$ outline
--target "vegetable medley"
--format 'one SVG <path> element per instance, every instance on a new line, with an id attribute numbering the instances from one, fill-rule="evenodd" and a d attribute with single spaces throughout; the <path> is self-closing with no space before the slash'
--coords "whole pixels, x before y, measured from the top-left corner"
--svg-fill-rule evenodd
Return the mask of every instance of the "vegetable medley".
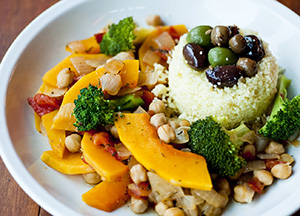
<path id="1" fill-rule="evenodd" d="M 264 49 L 257 35 L 242 36 L 237 26 L 198 26 L 188 31 L 185 25 L 163 26 L 159 16 L 155 15 L 147 17 L 149 28 L 138 27 L 130 16 L 116 23 L 105 27 L 92 37 L 68 43 L 65 49 L 72 53 L 46 73 L 43 78 L 43 84 L 34 96 L 28 98 L 28 103 L 34 109 L 36 130 L 48 137 L 52 149 L 43 153 L 41 159 L 45 164 L 62 173 L 70 175 L 81 175 L 88 184 L 95 185 L 81 197 L 86 204 L 104 211 L 111 212 L 130 200 L 131 210 L 135 213 L 142 213 L 153 207 L 156 213 L 161 216 L 180 215 L 219 215 L 231 199 L 240 203 L 250 203 L 256 193 L 262 194 L 276 179 L 286 179 L 291 176 L 294 159 L 284 150 L 289 143 L 296 145 L 300 126 L 300 96 L 287 100 L 287 90 L 291 81 L 282 74 L 279 75 L 277 92 L 268 112 L 261 116 L 254 122 L 241 124 L 235 128 L 226 128 L 212 116 L 192 122 L 178 118 L 178 113 L 172 111 L 164 99 L 154 94 L 151 90 L 158 84 L 168 85 L 167 75 L 169 60 L 172 56 L 172 51 L 183 34 L 187 34 L 187 43 L 183 50 L 183 55 L 188 65 L 196 71 L 205 70 L 208 81 L 216 88 L 233 88 L 241 77 L 251 77 L 255 76 L 259 62 L 264 56 Z"/>

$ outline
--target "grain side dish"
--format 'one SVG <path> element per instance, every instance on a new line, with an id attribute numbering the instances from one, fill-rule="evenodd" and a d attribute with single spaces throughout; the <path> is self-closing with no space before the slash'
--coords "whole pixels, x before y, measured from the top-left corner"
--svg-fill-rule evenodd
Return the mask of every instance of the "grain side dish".
<path id="1" fill-rule="evenodd" d="M 91 189 L 82 194 L 82 201 L 88 205 L 102 211 L 111 212 L 123 206 L 128 202 L 133 213 L 140 214 L 151 210 L 160 216 L 178 216 L 221 215 L 230 201 L 244 204 L 251 203 L 256 194 L 268 193 L 266 189 L 274 183 L 291 177 L 294 158 L 286 152 L 286 147 L 291 144 L 297 147 L 300 124 L 300 96 L 289 99 L 286 94 L 291 81 L 284 74 L 284 70 L 279 67 L 266 42 L 255 32 L 232 25 L 200 25 L 188 30 L 184 25 L 163 26 L 160 16 L 152 15 L 147 17 L 148 28 L 138 27 L 131 16 L 106 26 L 90 38 L 69 42 L 66 46 L 66 51 L 72 53 L 44 74 L 42 84 L 35 95 L 26 99 L 34 111 L 35 125 L 38 132 L 48 137 L 51 150 L 45 151 L 41 156 L 41 160 L 48 166 L 65 175 L 81 175 L 87 184 L 91 185 Z"/>

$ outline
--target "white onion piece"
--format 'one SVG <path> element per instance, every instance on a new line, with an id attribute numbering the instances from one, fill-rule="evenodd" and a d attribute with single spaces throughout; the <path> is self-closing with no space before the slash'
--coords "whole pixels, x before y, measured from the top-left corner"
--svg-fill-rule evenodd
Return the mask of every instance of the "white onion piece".
<path id="1" fill-rule="evenodd" d="M 108 94 L 113 95 L 117 95 L 119 91 L 122 86 L 121 76 L 117 74 L 113 74 L 107 73 L 108 74 L 104 74 L 100 79 L 101 84 L 102 88 L 102 90 L 106 90 Z"/>
<path id="2" fill-rule="evenodd" d="M 221 208 L 217 208 L 212 205 L 208 204 L 210 203 L 205 203 L 202 207 L 201 205 L 202 215 L 209 215 L 213 216 L 217 215 L 221 215 L 221 211 L 222 212 Z"/>
<path id="3" fill-rule="evenodd" d="M 154 64 L 159 62 L 161 58 L 161 57 L 157 55 L 154 51 L 150 50 L 148 50 L 145 54 L 142 60 L 142 62 L 143 62 L 151 66 L 155 65 Z"/>
<path id="4" fill-rule="evenodd" d="M 104 67 L 106 68 L 104 69 L 110 73 L 114 74 L 118 74 L 124 66 L 124 63 L 122 61 L 115 59 L 111 58 L 113 59 L 109 59 L 106 63 Z"/>
<path id="5" fill-rule="evenodd" d="M 203 199 L 208 203 L 211 205 L 212 205 L 217 208 L 221 208 L 225 207 L 229 199 L 228 198 L 228 197 L 221 194 L 217 192 L 213 189 L 209 191 L 195 189 L 191 189 L 191 194 L 194 196 L 198 196 Z"/>
<path id="6" fill-rule="evenodd" d="M 82 42 L 80 41 L 73 41 L 71 42 L 70 42 L 66 45 L 75 53 L 82 53 L 86 52 L 85 48 Z"/>
<path id="7" fill-rule="evenodd" d="M 177 203 L 176 201 L 177 207 L 179 207 L 183 209 L 194 209 L 196 208 L 196 204 L 195 197 L 190 195 L 183 195 L 185 196 L 181 196 L 176 199 Z"/>
<path id="8" fill-rule="evenodd" d="M 172 143 L 180 144 L 187 143 L 189 140 L 189 136 L 187 132 L 187 131 L 191 128 L 186 126 L 182 126 L 180 127 L 175 129 L 175 133 L 176 137 L 175 140 L 172 141 Z"/>
<path id="9" fill-rule="evenodd" d="M 67 92 L 68 88 L 53 88 L 48 86 L 44 86 L 46 87 L 40 92 L 37 93 L 41 93 L 51 97 L 58 97 L 62 96 Z"/>
<path id="10" fill-rule="evenodd" d="M 128 94 L 131 94 L 136 92 L 140 90 L 142 88 L 140 87 L 131 88 L 129 87 L 125 87 L 121 88 L 118 94 L 120 96 Z"/>
<path id="11" fill-rule="evenodd" d="M 277 154 L 257 154 L 257 156 L 258 158 L 263 160 L 266 159 L 280 159 L 280 156 Z"/>
<path id="12" fill-rule="evenodd" d="M 256 150 L 257 152 L 261 152 L 264 151 L 267 146 L 269 142 L 269 139 L 261 135 L 256 135 L 256 139 L 255 144 Z"/>
<path id="13" fill-rule="evenodd" d="M 122 61 L 127 60 L 131 60 L 135 59 L 134 54 L 132 51 L 127 51 L 129 52 L 121 52 L 114 56 L 113 59 L 119 60 Z"/>
<path id="14" fill-rule="evenodd" d="M 118 154 L 121 158 L 129 158 L 132 154 L 125 146 L 124 144 L 120 143 L 119 143 L 115 145 L 116 150 Z"/>
<path id="15" fill-rule="evenodd" d="M 84 75 L 89 73 L 95 70 L 95 69 L 96 68 L 92 67 L 86 63 L 86 58 L 85 58 L 81 56 L 77 56 L 77 57 L 70 58 L 70 60 L 74 66 L 78 73 L 78 75 Z"/>
<path id="16" fill-rule="evenodd" d="M 250 144 L 254 144 L 256 139 L 256 135 L 254 131 L 252 129 L 251 131 L 245 134 L 240 138 L 241 140 L 242 141 Z"/>
<path id="17" fill-rule="evenodd" d="M 147 113 L 148 114 L 146 110 L 145 110 L 140 106 L 132 113 Z"/>
<path id="18" fill-rule="evenodd" d="M 169 198 L 173 198 L 177 197 L 184 196 L 184 193 L 181 187 L 177 186 L 174 185 L 164 179 L 163 179 L 156 174 L 151 172 L 148 172 L 147 174 L 152 190 L 152 191 L 156 191 L 158 195 L 158 199 L 157 197 L 156 200 L 159 199 L 159 201 L 165 200 Z"/>
<path id="19" fill-rule="evenodd" d="M 159 77 L 158 73 L 154 70 L 147 70 L 144 72 L 140 72 L 139 75 L 138 82 L 138 86 L 145 86 L 149 89 L 152 89 L 155 85 L 157 82 Z"/>
<path id="20" fill-rule="evenodd" d="M 100 56 L 96 58 L 90 59 L 88 59 L 85 61 L 87 65 L 88 65 L 95 68 L 99 67 L 100 65 L 104 65 L 108 59 L 109 59 L 111 58 L 107 56 L 103 54 L 103 55 Z"/>
<path id="21" fill-rule="evenodd" d="M 260 160 L 253 160 L 255 161 L 250 161 L 248 162 L 246 167 L 245 168 L 244 173 L 257 170 L 262 170 L 266 169 L 266 166 L 264 161 Z"/>
<path id="22" fill-rule="evenodd" d="M 165 31 L 166 32 L 164 32 L 154 39 L 154 40 L 160 48 L 164 47 L 168 47 L 171 51 L 175 46 L 175 43 L 173 39 L 169 33 Z"/>

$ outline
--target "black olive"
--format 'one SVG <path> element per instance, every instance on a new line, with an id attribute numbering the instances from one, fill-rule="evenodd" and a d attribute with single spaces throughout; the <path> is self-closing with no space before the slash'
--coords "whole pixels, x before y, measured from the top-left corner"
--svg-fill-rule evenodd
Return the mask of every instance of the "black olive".
<path id="1" fill-rule="evenodd" d="M 241 35 L 240 34 L 236 34 L 236 35 L 232 37 L 229 41 L 229 46 L 232 51 L 237 54 L 241 54 L 245 52 L 246 50 L 246 42 L 245 38 Z"/>
<path id="2" fill-rule="evenodd" d="M 228 26 L 228 27 L 230 31 L 230 38 L 237 34 L 239 34 L 239 28 L 238 27 L 234 25 L 235 26 Z"/>
<path id="3" fill-rule="evenodd" d="M 262 43 L 258 37 L 254 35 L 248 35 L 244 36 L 245 39 L 247 44 L 246 51 L 246 57 L 247 57 L 256 61 L 259 61 L 264 57 L 265 53 Z"/>
<path id="4" fill-rule="evenodd" d="M 185 45 L 183 49 L 183 55 L 186 60 L 188 65 L 195 70 L 200 70 L 207 65 L 208 61 L 207 59 L 207 55 L 204 49 L 200 46 L 196 44 L 192 43 L 189 43 Z"/>
<path id="5" fill-rule="evenodd" d="M 242 57 L 244 58 L 239 58 L 239 59 L 236 64 L 236 66 L 242 68 L 242 71 L 243 69 L 245 75 L 249 77 L 250 77 L 254 76 L 257 72 L 257 65 L 255 61 L 249 58 Z"/>
<path id="6" fill-rule="evenodd" d="M 206 70 L 206 76 L 210 83 L 220 88 L 227 87 L 231 87 L 235 85 L 238 81 L 241 76 L 242 76 L 242 72 L 241 68 L 237 67 L 234 65 L 225 65 L 223 66 L 215 67 L 213 70 L 209 69 Z"/>
<path id="7" fill-rule="evenodd" d="M 230 33 L 230 31 L 228 27 L 226 26 L 215 26 L 212 31 L 211 34 L 211 41 L 215 46 L 219 46 L 219 47 L 227 45 L 229 39 Z"/>

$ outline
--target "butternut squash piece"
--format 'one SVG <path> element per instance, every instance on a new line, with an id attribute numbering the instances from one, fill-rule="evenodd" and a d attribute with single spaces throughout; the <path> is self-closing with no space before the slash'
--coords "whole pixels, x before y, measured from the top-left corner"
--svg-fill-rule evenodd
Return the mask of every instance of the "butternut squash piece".
<path id="1" fill-rule="evenodd" d="M 105 54 L 73 54 L 67 57 L 51 69 L 47 72 L 45 74 L 43 77 L 43 82 L 47 84 L 48 85 L 55 87 L 58 87 L 57 82 L 57 76 L 61 70 L 65 68 L 69 68 L 76 73 L 77 73 L 77 71 L 72 63 L 70 59 L 74 57 L 83 57 L 87 59 L 91 59 L 96 58 Z"/>
<path id="2" fill-rule="evenodd" d="M 54 111 L 49 113 L 42 116 L 42 123 L 47 133 L 47 136 L 49 140 L 51 147 L 59 158 L 63 158 L 64 154 L 66 150 L 65 145 L 65 141 L 66 135 L 65 131 L 61 130 L 52 129 L 53 120 L 56 115 L 58 111 L 56 110 Z"/>
<path id="3" fill-rule="evenodd" d="M 139 56 L 141 71 L 144 72 L 146 71 L 147 67 L 153 68 L 153 65 L 149 65 L 142 61 L 147 51 L 149 50 L 158 48 L 158 44 L 153 40 L 163 32 L 166 31 L 173 31 L 175 30 L 178 35 L 178 36 L 183 35 L 183 34 L 188 32 L 187 27 L 186 29 L 185 25 L 176 25 L 174 26 L 168 26 L 160 27 L 156 28 L 153 32 L 151 32 L 143 43 L 138 52 Z"/>
<path id="4" fill-rule="evenodd" d="M 132 88 L 136 87 L 138 82 L 139 72 L 139 61 L 137 60 L 124 60 L 124 65 L 119 74 L 121 77 L 121 78 L 123 85 L 124 86 Z"/>
<path id="5" fill-rule="evenodd" d="M 84 47 L 84 52 L 76 52 L 73 50 L 67 45 L 66 47 L 66 51 L 73 53 L 83 53 L 92 54 L 96 54 L 100 53 L 100 45 L 97 41 L 95 37 L 96 36 L 92 36 L 92 37 L 86 39 L 80 40 L 78 41 L 81 42 Z"/>
<path id="6" fill-rule="evenodd" d="M 95 145 L 92 141 L 92 137 L 89 133 L 85 132 L 81 143 L 82 147 L 83 154 L 85 161 L 93 167 L 97 173 L 98 173 L 108 181 L 120 181 L 120 178 L 125 175 L 128 171 L 128 166 L 119 161 L 113 156 L 108 152 L 106 151 L 104 147 L 99 145 Z"/>
<path id="7" fill-rule="evenodd" d="M 75 107 L 75 104 L 73 103 L 69 103 L 62 105 L 59 110 L 55 117 L 52 125 L 52 129 L 69 131 L 76 132 L 77 130 L 77 129 L 74 125 L 74 124 L 76 121 L 76 119 L 74 115 L 73 116 L 73 111 Z"/>
<path id="8" fill-rule="evenodd" d="M 58 157 L 54 151 L 53 150 L 49 150 L 44 152 L 41 157 L 41 160 L 50 167 L 62 173 L 67 174 L 81 174 L 94 172 L 94 169 L 92 168 L 87 164 L 83 162 L 81 158 L 82 154 L 78 152 L 79 153 L 70 153 L 66 151 L 63 158 Z"/>
<path id="9" fill-rule="evenodd" d="M 82 195 L 82 200 L 88 205 L 107 212 L 110 212 L 116 209 L 126 202 L 130 197 L 128 193 L 127 192 L 127 187 L 130 182 L 130 179 L 127 173 L 125 176 L 123 176 L 121 181 L 116 182 L 112 182 L 104 181 L 97 185 L 87 192 Z"/>
<path id="10" fill-rule="evenodd" d="M 157 174 L 171 183 L 178 186 L 190 188 L 194 188 L 204 190 L 211 190 L 212 184 L 205 159 L 202 156 L 188 152 L 184 152 L 176 149 L 171 146 L 164 143 L 159 139 L 155 128 L 149 123 L 150 116 L 147 114 L 125 114 L 124 112 L 123 117 L 119 117 L 115 123 L 121 141 L 130 151 L 139 163 L 149 170 Z"/>

